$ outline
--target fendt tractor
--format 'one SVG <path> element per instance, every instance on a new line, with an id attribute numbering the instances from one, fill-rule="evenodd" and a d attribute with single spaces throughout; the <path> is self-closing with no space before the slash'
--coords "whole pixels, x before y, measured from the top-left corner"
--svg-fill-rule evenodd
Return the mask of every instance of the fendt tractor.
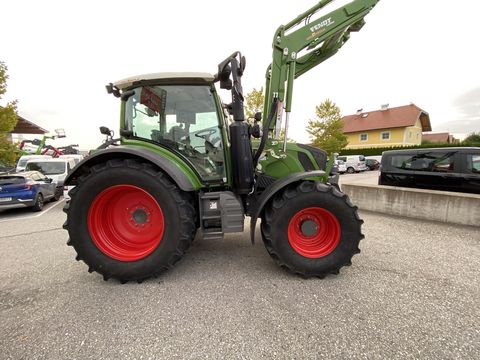
<path id="1" fill-rule="evenodd" d="M 285 25 L 280 26 L 273 37 L 273 57 L 266 73 L 265 100 L 263 114 L 257 113 L 251 125 L 245 120 L 241 80 L 246 66 L 245 58 L 237 51 L 220 63 L 216 74 L 167 72 L 135 76 L 107 85 L 107 91 L 121 100 L 120 138 L 92 154 L 77 166 L 64 183 L 74 186 L 64 210 L 68 216 L 64 226 L 70 237 L 68 242 L 77 252 L 77 259 L 86 262 L 89 271 L 101 273 L 105 280 L 115 278 L 121 282 L 138 281 L 157 275 L 170 268 L 186 253 L 199 228 L 205 239 L 222 239 L 226 233 L 244 232 L 244 217 L 250 216 L 250 239 L 254 243 L 257 221 L 261 219 L 261 236 L 268 252 L 279 265 L 303 277 L 323 277 L 329 274 L 337 274 L 342 266 L 351 265 L 351 259 L 359 250 L 362 222 L 357 213 L 357 209 L 338 188 L 338 176 L 330 173 L 331 163 L 326 152 L 311 146 L 287 142 L 294 80 L 335 54 L 348 40 L 351 32 L 358 32 L 364 26 L 364 18 L 380 0 L 355 0 L 313 20 L 312 16 L 333 0 L 323 0 Z M 214 84 L 231 92 L 231 104 L 222 104 Z M 283 140 L 279 139 L 283 117 L 285 121 Z M 109 135 L 111 130 L 102 127 L 100 132 Z"/>

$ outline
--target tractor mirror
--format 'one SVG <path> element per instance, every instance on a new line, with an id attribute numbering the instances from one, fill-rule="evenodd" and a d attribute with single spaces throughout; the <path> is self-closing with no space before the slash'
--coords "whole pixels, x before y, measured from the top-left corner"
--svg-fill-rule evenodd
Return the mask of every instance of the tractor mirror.
<path id="1" fill-rule="evenodd" d="M 254 116 L 254 120 L 257 121 L 261 121 L 262 117 L 262 113 L 260 112 L 256 112 Z"/>
<path id="2" fill-rule="evenodd" d="M 112 94 L 116 97 L 120 97 L 120 90 L 115 86 L 111 83 L 110 83 L 106 85 L 106 89 L 108 94 Z"/>
<path id="3" fill-rule="evenodd" d="M 106 135 L 110 135 L 110 133 L 111 133 L 109 128 L 104 126 L 102 126 L 98 129 L 100 129 L 101 134 Z"/>
<path id="4" fill-rule="evenodd" d="M 230 65 L 226 65 L 219 73 L 220 86 L 223 90 L 224 89 L 230 90 L 232 87 L 232 82 L 230 79 L 231 69 Z"/>
<path id="5" fill-rule="evenodd" d="M 244 71 L 246 66 L 246 60 L 245 56 L 242 56 L 240 60 L 240 65 L 241 73 L 243 74 Z"/>
<path id="6" fill-rule="evenodd" d="M 260 126 L 258 122 L 255 122 L 250 128 L 250 135 L 255 138 L 261 138 L 262 135 Z"/>

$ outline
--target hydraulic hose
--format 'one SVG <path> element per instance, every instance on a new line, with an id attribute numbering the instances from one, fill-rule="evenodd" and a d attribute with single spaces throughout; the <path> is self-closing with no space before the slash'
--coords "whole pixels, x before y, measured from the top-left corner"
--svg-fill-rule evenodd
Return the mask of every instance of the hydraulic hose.
<path id="1" fill-rule="evenodd" d="M 268 136 L 268 134 L 271 122 L 276 112 L 278 100 L 278 98 L 275 98 L 271 105 L 270 111 L 264 125 L 262 137 L 258 148 L 253 158 L 253 161 L 254 169 L 257 167 L 260 156 L 264 149 Z"/>

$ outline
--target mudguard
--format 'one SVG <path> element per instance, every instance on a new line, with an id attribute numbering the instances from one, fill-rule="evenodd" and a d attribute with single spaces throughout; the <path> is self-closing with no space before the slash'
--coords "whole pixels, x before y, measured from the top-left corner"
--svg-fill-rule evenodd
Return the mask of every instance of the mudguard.
<path id="1" fill-rule="evenodd" d="M 96 164 L 117 158 L 130 158 L 143 159 L 156 165 L 172 178 L 173 181 L 178 185 L 181 190 L 188 191 L 197 190 L 185 174 L 173 163 L 166 158 L 150 150 L 144 148 L 129 146 L 117 146 L 115 147 L 99 151 L 81 161 L 66 178 L 64 184 L 67 185 L 75 185 L 78 177 L 83 174 L 86 168 L 88 169 Z"/>
<path id="2" fill-rule="evenodd" d="M 262 193 L 257 201 L 254 209 L 251 214 L 250 229 L 250 235 L 252 243 L 254 243 L 255 231 L 257 220 L 261 213 L 264 207 L 268 202 L 276 193 L 290 184 L 307 178 L 323 177 L 325 174 L 325 172 L 321 170 L 316 170 L 314 171 L 295 173 L 283 178 L 277 180 Z"/>

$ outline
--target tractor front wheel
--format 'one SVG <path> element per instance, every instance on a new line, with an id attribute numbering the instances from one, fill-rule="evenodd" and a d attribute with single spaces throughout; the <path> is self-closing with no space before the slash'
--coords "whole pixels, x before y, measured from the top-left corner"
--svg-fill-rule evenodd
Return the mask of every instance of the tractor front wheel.
<path id="1" fill-rule="evenodd" d="M 190 245 L 195 235 L 195 211 L 190 196 L 179 189 L 159 170 L 150 165 L 133 160 L 123 160 L 119 159 L 96 165 L 92 168 L 90 173 L 79 178 L 77 186 L 70 191 L 70 200 L 64 208 L 68 218 L 63 228 L 68 230 L 70 238 L 68 244 L 74 247 L 78 255 L 76 260 L 82 260 L 89 266 L 89 272 L 95 271 L 103 275 L 104 279 L 115 278 L 122 282 L 143 280 L 157 275 L 173 266 L 184 254 Z"/>
<path id="2" fill-rule="evenodd" d="M 293 185 L 285 189 L 275 196 L 266 207 L 262 219 L 261 228 L 263 240 L 269 254 L 280 266 L 304 277 L 318 276 L 322 278 L 329 274 L 338 274 L 341 267 L 351 264 L 351 258 L 360 251 L 358 245 L 363 236 L 361 229 L 362 220 L 358 217 L 357 210 L 350 202 L 347 196 L 331 186 L 318 182 L 305 181 Z"/>

